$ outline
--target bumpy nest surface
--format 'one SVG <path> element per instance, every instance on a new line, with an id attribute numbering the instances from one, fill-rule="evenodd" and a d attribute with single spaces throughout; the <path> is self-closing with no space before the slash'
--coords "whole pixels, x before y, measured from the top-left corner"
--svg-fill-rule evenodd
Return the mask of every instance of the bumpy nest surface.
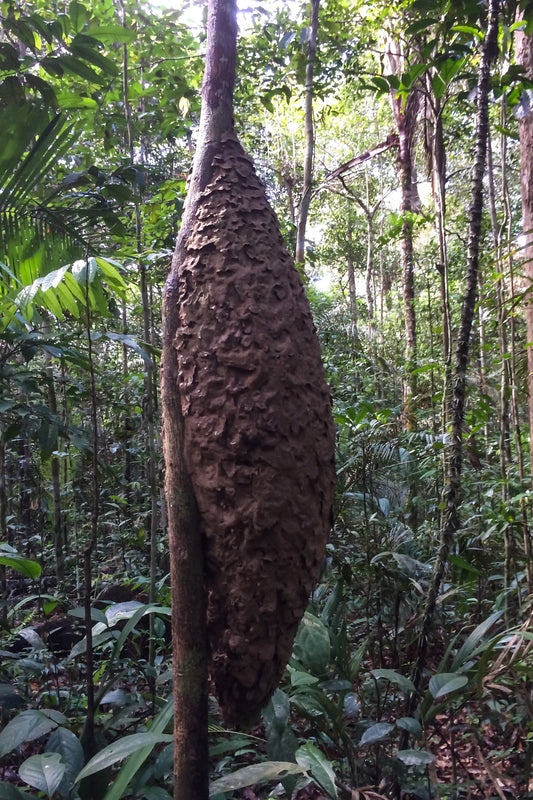
<path id="1" fill-rule="evenodd" d="M 207 539 L 208 626 L 211 655 L 211 678 L 225 718 L 236 723 L 252 720 L 268 700 L 290 656 L 294 635 L 320 570 L 329 529 L 334 475 L 334 433 L 328 389 L 324 377 L 318 341 L 301 281 L 282 240 L 277 221 L 251 163 L 236 140 L 230 137 L 221 145 L 213 161 L 212 180 L 197 200 L 195 219 L 180 272 L 180 326 L 176 342 L 180 371 L 180 390 L 185 421 L 185 455 Z"/>

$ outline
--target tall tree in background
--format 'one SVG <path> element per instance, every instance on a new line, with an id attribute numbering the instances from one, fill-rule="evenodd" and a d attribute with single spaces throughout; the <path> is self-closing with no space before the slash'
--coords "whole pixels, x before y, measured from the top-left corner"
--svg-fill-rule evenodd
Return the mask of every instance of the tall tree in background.
<path id="1" fill-rule="evenodd" d="M 401 246 L 401 265 L 403 305 L 405 324 L 405 354 L 406 360 L 404 386 L 403 409 L 407 428 L 412 427 L 411 399 L 416 393 L 417 334 L 415 298 L 413 227 L 413 214 L 419 210 L 420 203 L 416 186 L 416 176 L 414 162 L 414 145 L 420 96 L 416 89 L 410 91 L 406 97 L 392 89 L 390 94 L 392 109 L 398 132 L 398 164 L 400 191 L 400 210 L 402 217 Z M 405 71 L 407 60 L 403 42 L 392 35 L 388 40 L 386 56 L 392 74 L 399 76 Z"/>
<path id="2" fill-rule="evenodd" d="M 207 798 L 207 656 L 214 689 L 226 719 L 241 725 L 255 718 L 278 683 L 291 652 L 293 638 L 320 569 L 329 530 L 334 476 L 334 428 L 317 338 L 302 282 L 284 245 L 276 218 L 250 162 L 234 133 L 233 106 L 237 32 L 235 0 L 209 0 L 208 35 L 199 137 L 186 205 L 169 277 L 165 286 L 162 373 L 163 427 L 171 566 L 174 655 L 175 745 L 175 800 Z"/>
<path id="3" fill-rule="evenodd" d="M 418 690 L 421 681 L 427 652 L 427 645 L 437 599 L 454 536 L 459 526 L 459 513 L 461 494 L 461 478 L 463 458 L 463 425 L 465 409 L 467 370 L 471 335 L 477 296 L 483 202 L 483 180 L 485 169 L 489 128 L 489 117 L 488 100 L 490 84 L 490 67 L 499 50 L 497 45 L 499 0 L 489 0 L 487 29 L 482 49 L 482 57 L 479 69 L 477 91 L 476 133 L 474 157 L 471 179 L 471 200 L 469 210 L 467 266 L 459 332 L 457 342 L 453 380 L 453 399 L 451 411 L 451 441 L 447 455 L 445 500 L 438 555 L 434 566 L 425 609 L 413 681 Z"/>
<path id="4" fill-rule="evenodd" d="M 313 112 L 314 80 L 314 73 L 316 57 L 318 25 L 319 21 L 319 8 L 320 0 L 311 0 L 311 6 L 310 24 L 308 28 L 308 39 L 304 94 L 305 100 L 305 112 L 304 116 L 305 132 L 305 147 L 302 196 L 299 209 L 296 237 L 295 259 L 296 263 L 304 265 L 305 261 L 305 240 L 312 190 L 313 169 L 315 142 L 315 136 Z"/>
<path id="5" fill-rule="evenodd" d="M 531 90 L 527 90 L 528 101 L 524 103 L 519 125 L 521 166 L 521 188 L 523 227 L 526 244 L 524 253 L 525 257 L 525 275 L 529 283 L 528 291 L 533 283 L 533 114 L 531 110 Z M 516 33 L 516 60 L 524 69 L 525 75 L 529 81 L 533 81 L 533 34 L 526 30 L 528 16 L 530 19 L 533 11 L 533 5 L 530 1 L 526 6 L 523 13 L 524 27 Z M 526 313 L 528 376 L 530 442 L 533 442 L 533 346 L 533 305 L 529 290 Z M 532 545 L 530 536 L 526 533 L 524 545 L 527 562 L 528 585 L 531 592 L 533 585 Z M 533 447 L 530 447 L 531 459 L 531 472 L 533 477 Z"/>

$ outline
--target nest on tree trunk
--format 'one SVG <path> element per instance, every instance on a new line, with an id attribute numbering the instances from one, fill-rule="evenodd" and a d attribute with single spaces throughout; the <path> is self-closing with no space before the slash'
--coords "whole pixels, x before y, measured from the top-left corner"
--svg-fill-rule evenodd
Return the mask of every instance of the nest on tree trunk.
<path id="1" fill-rule="evenodd" d="M 285 248 L 276 219 L 250 161 L 235 138 L 229 136 L 215 148 L 209 184 L 196 200 L 195 213 L 179 275 L 180 325 L 175 342 L 179 360 L 181 404 L 184 416 L 185 455 L 206 537 L 210 676 L 225 719 L 236 724 L 252 721 L 270 697 L 289 658 L 296 630 L 320 571 L 329 529 L 334 478 L 334 431 L 329 393 L 324 377 L 318 340 L 300 276 Z"/>

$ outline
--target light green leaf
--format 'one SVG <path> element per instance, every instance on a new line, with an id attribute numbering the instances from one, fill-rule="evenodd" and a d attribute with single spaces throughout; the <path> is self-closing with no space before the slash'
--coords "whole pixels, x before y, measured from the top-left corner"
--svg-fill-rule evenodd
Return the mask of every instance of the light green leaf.
<path id="1" fill-rule="evenodd" d="M 468 683 L 468 679 L 465 675 L 461 675 L 457 673 L 439 673 L 431 678 L 429 684 L 429 690 L 433 698 L 437 699 L 458 690 L 462 688 Z"/>
<path id="2" fill-rule="evenodd" d="M 405 764 L 409 766 L 424 766 L 434 762 L 436 760 L 435 756 L 427 751 L 410 749 L 411 750 L 402 750 L 397 752 L 396 756 Z"/>
<path id="3" fill-rule="evenodd" d="M 127 29 L 119 25 L 108 24 L 103 26 L 95 26 L 91 25 L 87 30 L 88 34 L 93 37 L 104 43 L 117 43 L 128 44 L 134 41 L 137 35 L 135 31 L 130 29 Z"/>
<path id="4" fill-rule="evenodd" d="M 322 752 L 311 743 L 308 743 L 297 749 L 295 756 L 297 763 L 304 767 L 310 772 L 312 777 L 319 786 L 331 797 L 335 799 L 338 797 L 335 782 L 335 775 L 330 761 Z"/>
<path id="5" fill-rule="evenodd" d="M 156 745 L 162 743 L 172 742 L 174 737 L 170 734 L 164 734 L 147 732 L 145 733 L 134 734 L 123 737 L 112 744 L 104 748 L 91 759 L 79 773 L 76 778 L 76 783 L 87 777 L 108 767 L 146 747 L 152 749 Z"/>
<path id="6" fill-rule="evenodd" d="M 95 109 L 99 108 L 97 101 L 90 97 L 84 97 L 71 92 L 65 91 L 57 94 L 57 99 L 58 103 L 61 108 L 90 108 Z"/>
<path id="7" fill-rule="evenodd" d="M 209 791 L 210 797 L 260 783 L 274 781 L 278 782 L 291 775 L 303 775 L 307 774 L 307 770 L 301 766 L 288 762 L 276 762 L 272 761 L 247 766 L 216 780 L 210 784 Z"/>
<path id="8" fill-rule="evenodd" d="M 64 777 L 66 768 L 59 753 L 45 753 L 38 755 L 32 756 L 25 760 L 19 768 L 19 772 L 20 778 L 31 786 L 43 792 L 50 798 L 58 788 Z"/>
<path id="9" fill-rule="evenodd" d="M 484 34 L 481 30 L 475 27 L 464 25 L 456 25 L 452 27 L 452 31 L 463 32 L 468 34 L 474 36 L 481 41 L 483 40 Z"/>

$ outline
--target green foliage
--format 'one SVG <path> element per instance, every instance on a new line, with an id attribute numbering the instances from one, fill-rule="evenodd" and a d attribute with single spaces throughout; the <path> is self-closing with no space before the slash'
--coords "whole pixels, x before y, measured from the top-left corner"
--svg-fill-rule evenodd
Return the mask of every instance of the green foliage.
<path id="1" fill-rule="evenodd" d="M 503 7 L 499 57 L 491 77 L 491 115 L 496 215 L 502 244 L 495 248 L 488 213 L 483 219 L 483 282 L 467 387 L 461 517 L 433 622 L 420 694 L 414 696 L 412 671 L 443 519 L 443 464 L 449 453 L 445 396 L 450 387 L 441 355 L 447 323 L 453 349 L 459 324 L 465 271 L 468 183 L 474 132 L 473 101 L 479 50 L 486 24 L 483 4 L 416 1 L 397 8 L 330 0 L 321 4 L 314 106 L 316 151 L 306 283 L 333 398 L 338 444 L 334 528 L 321 580 L 298 632 L 288 668 L 254 732 L 226 731 L 213 711 L 209 770 L 212 796 L 229 796 L 250 785 L 259 797 L 281 782 L 286 798 L 312 783 L 323 796 L 344 798 L 346 785 L 356 792 L 421 797 L 461 791 L 469 736 L 499 775 L 512 776 L 521 797 L 533 756 L 530 698 L 529 491 L 523 465 L 527 459 L 526 333 L 519 309 L 530 293 L 520 286 L 525 254 L 520 244 L 518 121 L 529 116 L 531 85 L 513 56 L 517 23 Z M 61 10 L 38 1 L 21 6 L 8 1 L 0 12 L 0 431 L 0 562 L 2 638 L 0 755 L 5 769 L 0 795 L 8 800 L 42 797 L 76 800 L 90 786 L 98 800 L 169 800 L 172 792 L 172 713 L 168 631 L 168 567 L 161 499 L 162 468 L 157 392 L 151 409 L 146 395 L 157 373 L 161 331 L 161 290 L 180 220 L 198 119 L 205 28 L 192 11 L 124 4 L 120 17 L 112 3 L 70 2 Z M 307 10 L 297 3 L 271 8 L 255 5 L 242 15 L 236 102 L 236 124 L 256 162 L 291 248 L 301 195 Z M 93 454 L 97 465 L 98 534 L 94 554 L 94 597 L 112 576 L 140 598 L 92 605 L 91 616 L 95 663 L 97 751 L 90 760 L 83 749 L 87 696 L 82 674 L 86 649 L 80 557 L 91 538 Z M 405 100 L 415 92 L 421 99 L 422 124 L 413 134 L 420 206 L 407 216 L 400 208 L 395 144 L 369 157 L 394 129 L 389 97 Z M 417 319 L 416 393 L 406 409 L 404 315 L 400 267 L 405 223 L 414 234 L 415 307 Z M 438 203 L 434 194 L 436 121 L 440 120 L 445 153 L 446 271 L 437 244 Z M 157 603 L 148 602 L 147 551 L 155 526 Z M 404 62 L 396 71 L 383 55 L 393 42 L 402 42 Z M 97 414 L 97 453 L 92 452 L 91 368 L 94 374 Z M 150 451 L 155 452 L 156 500 L 147 495 Z M 446 774 L 451 788 L 429 786 L 434 774 Z M 149 618 L 155 656 L 148 658 Z M 6 781 L 17 772 L 27 789 Z M 442 314 L 443 299 L 451 306 L 448 323 Z"/>

